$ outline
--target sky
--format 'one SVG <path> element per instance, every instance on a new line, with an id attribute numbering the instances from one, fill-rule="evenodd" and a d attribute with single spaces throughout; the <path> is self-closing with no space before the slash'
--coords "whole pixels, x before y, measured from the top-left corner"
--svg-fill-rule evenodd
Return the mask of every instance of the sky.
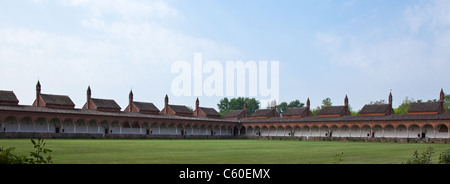
<path id="1" fill-rule="evenodd" d="M 170 103 L 195 107 L 196 97 L 200 99 L 200 106 L 217 108 L 217 103 L 224 97 L 233 98 L 239 96 L 212 95 L 174 95 L 171 85 L 180 74 L 171 70 L 178 61 L 186 61 L 193 69 L 195 53 L 201 53 L 204 66 L 210 61 L 216 61 L 224 67 L 227 61 L 269 61 L 279 61 L 279 97 L 277 102 L 289 102 L 297 99 L 304 103 L 310 97 L 312 108 L 320 106 L 323 99 L 329 97 L 334 105 L 344 105 L 344 95 L 348 95 L 350 106 L 356 111 L 371 101 L 386 100 L 391 90 L 394 98 L 393 106 L 397 107 L 406 96 L 418 100 L 438 99 L 441 88 L 450 92 L 450 78 L 447 72 L 450 66 L 450 1 L 446 0 L 377 0 L 286 0 L 282 1 L 266 0 L 170 0 L 166 1 L 154 0 L 18 0 L 10 1 L 2 0 L 0 6 L 0 90 L 13 90 L 22 105 L 31 105 L 35 99 L 35 85 L 39 79 L 42 86 L 42 93 L 49 94 L 68 95 L 80 109 L 86 101 L 86 89 L 90 85 L 93 98 L 114 99 L 124 110 L 128 103 L 128 93 L 133 89 L 134 101 L 153 102 L 159 109 L 163 108 L 165 95 L 169 95 Z M 216 70 L 202 73 L 203 85 Z M 250 96 L 247 89 L 247 98 L 266 99 L 265 95 Z M 188 77 L 193 89 L 194 80 Z M 264 109 L 268 104 L 260 104 Z M 248 74 L 244 80 L 250 80 Z"/>

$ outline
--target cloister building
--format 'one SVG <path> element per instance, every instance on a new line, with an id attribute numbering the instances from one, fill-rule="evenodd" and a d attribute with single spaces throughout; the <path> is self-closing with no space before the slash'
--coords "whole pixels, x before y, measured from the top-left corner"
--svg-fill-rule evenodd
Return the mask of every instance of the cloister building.
<path id="1" fill-rule="evenodd" d="M 198 137 L 206 138 L 273 137 L 314 138 L 328 137 L 353 138 L 369 138 L 446 139 L 450 139 L 450 114 L 444 112 L 444 93 L 441 88 L 439 101 L 435 102 L 415 103 L 411 104 L 408 114 L 394 114 L 392 106 L 392 94 L 389 94 L 389 104 L 365 105 L 358 116 L 350 116 L 348 96 L 345 96 L 344 105 L 324 107 L 314 117 L 310 110 L 310 102 L 308 98 L 306 107 L 289 109 L 282 115 L 277 114 L 276 107 L 256 110 L 252 115 L 248 114 L 246 103 L 242 110 L 231 110 L 222 117 L 214 108 L 201 107 L 198 97 L 195 103 L 195 109 L 191 110 L 186 106 L 169 104 L 169 97 L 165 96 L 163 109 L 159 110 L 152 102 L 137 102 L 133 100 L 133 91 L 129 92 L 129 104 L 124 110 L 112 99 L 91 98 L 92 91 L 89 85 L 87 90 L 86 102 L 81 109 L 76 108 L 71 98 L 65 95 L 42 94 L 39 80 L 36 87 L 36 99 L 32 105 L 18 105 L 19 101 L 13 91 L 0 91 L 0 137 L 36 137 L 40 136 L 53 137 L 98 137 L 115 138 L 128 137 L 151 138 L 173 138 Z"/>

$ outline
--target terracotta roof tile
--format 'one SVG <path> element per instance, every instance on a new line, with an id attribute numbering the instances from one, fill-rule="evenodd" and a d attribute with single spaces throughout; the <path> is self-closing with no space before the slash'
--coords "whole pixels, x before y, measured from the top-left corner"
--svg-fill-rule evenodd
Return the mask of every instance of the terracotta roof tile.
<path id="1" fill-rule="evenodd" d="M 60 95 L 44 94 L 40 94 L 41 98 L 43 99 L 46 104 L 51 105 L 56 105 L 71 106 L 75 106 L 75 105 L 71 99 L 70 98 L 70 97 L 64 95 Z"/>
<path id="2" fill-rule="evenodd" d="M 13 91 L 6 91 L 0 90 L 0 102 L 19 102 L 19 101 Z"/>
<path id="3" fill-rule="evenodd" d="M 91 98 L 92 102 L 97 106 L 97 108 L 116 109 L 121 109 L 121 107 L 113 100 L 107 99 L 103 99 Z"/>

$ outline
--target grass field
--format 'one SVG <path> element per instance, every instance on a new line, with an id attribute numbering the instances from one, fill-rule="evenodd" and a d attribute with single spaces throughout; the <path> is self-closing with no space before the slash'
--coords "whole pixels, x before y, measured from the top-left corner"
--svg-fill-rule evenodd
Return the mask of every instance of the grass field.
<path id="1" fill-rule="evenodd" d="M 53 150 L 52 155 L 54 164 L 180 164 L 310 164 L 333 164 L 335 155 L 343 152 L 343 160 L 340 164 L 400 164 L 411 158 L 415 150 L 424 151 L 429 147 L 434 148 L 433 162 L 438 162 L 439 154 L 450 148 L 449 144 L 402 143 L 343 142 L 294 141 L 266 140 L 94 140 L 50 139 L 45 139 L 46 147 Z M 0 147 L 16 147 L 15 154 L 25 155 L 34 150 L 29 139 L 0 139 Z"/>

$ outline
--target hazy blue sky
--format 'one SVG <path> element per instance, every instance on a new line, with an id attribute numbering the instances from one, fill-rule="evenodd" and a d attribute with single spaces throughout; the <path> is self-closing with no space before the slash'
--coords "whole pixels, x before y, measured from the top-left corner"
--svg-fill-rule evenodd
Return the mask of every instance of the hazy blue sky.
<path id="1" fill-rule="evenodd" d="M 391 88 L 394 98 L 394 106 L 397 107 L 405 96 L 425 100 L 438 98 L 440 89 L 444 87 L 444 92 L 450 92 L 450 31 L 450 1 L 373 0 L 294 0 L 290 1 L 246 0 L 181 0 L 159 1 L 119 0 L 16 0 L 12 1 L 2 0 L 0 6 L 0 90 L 14 90 L 21 104 L 31 104 L 35 97 L 35 84 L 39 78 L 42 85 L 42 93 L 69 95 L 79 109 L 84 105 L 87 86 L 92 87 L 92 96 L 98 98 L 115 99 L 123 109 L 127 106 L 129 90 L 133 89 L 135 101 L 152 102 L 162 110 L 165 94 L 169 95 L 171 104 L 181 104 L 194 107 L 196 96 L 175 97 L 171 91 L 171 83 L 178 74 L 171 73 L 171 64 L 182 59 L 192 64 L 194 52 L 202 53 L 204 62 L 211 60 L 219 61 L 225 65 L 225 61 L 280 61 L 280 101 L 290 101 L 298 99 L 304 103 L 309 96 L 313 107 L 320 106 L 323 98 L 330 97 L 334 105 L 342 105 L 346 94 L 350 104 L 356 111 L 369 102 L 387 98 Z M 216 104 L 222 97 L 200 96 L 200 105 L 217 108 Z M 209 74 L 204 74 L 203 79 L 207 78 Z"/>

